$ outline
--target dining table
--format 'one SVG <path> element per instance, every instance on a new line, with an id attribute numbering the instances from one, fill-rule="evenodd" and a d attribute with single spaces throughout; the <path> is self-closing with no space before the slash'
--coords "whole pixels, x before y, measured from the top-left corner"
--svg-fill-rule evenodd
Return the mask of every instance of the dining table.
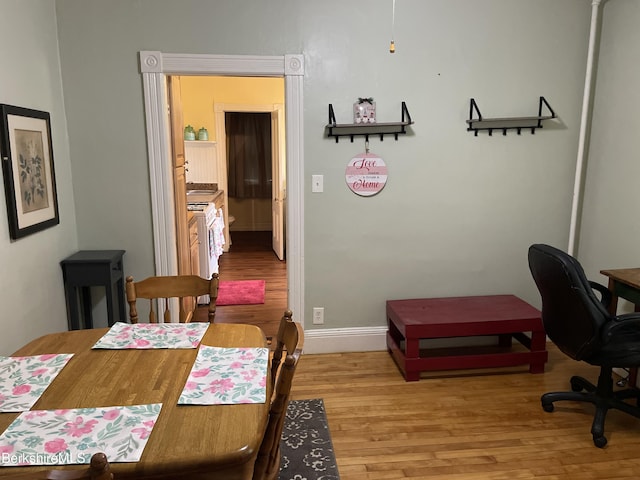
<path id="1" fill-rule="evenodd" d="M 116 479 L 166 479 L 171 478 L 243 480 L 251 479 L 255 460 L 266 427 L 269 411 L 269 402 L 257 403 L 213 405 L 180 405 L 178 401 L 197 356 L 198 348 L 128 349 L 91 349 L 108 332 L 107 327 L 47 334 L 30 342 L 15 352 L 12 356 L 27 356 L 47 354 L 74 354 L 30 410 L 46 410 L 151 404 L 162 403 L 161 410 L 139 461 L 122 463 L 110 461 L 112 471 Z M 217 347 L 267 347 L 266 337 L 259 327 L 246 324 L 210 324 L 202 337 L 201 345 Z M 0 478 L 31 471 L 51 469 L 51 466 L 0 466 Z M 4 432 L 19 414 L 15 413 L 0 413 L 0 432 Z M 267 367 L 266 400 L 272 396 Z M 81 465 L 66 465 L 55 468 L 80 469 Z"/>

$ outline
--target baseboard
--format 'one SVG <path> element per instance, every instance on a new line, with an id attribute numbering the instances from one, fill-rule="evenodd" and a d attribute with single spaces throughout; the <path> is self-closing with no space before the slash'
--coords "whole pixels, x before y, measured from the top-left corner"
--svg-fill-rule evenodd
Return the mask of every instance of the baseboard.
<path id="1" fill-rule="evenodd" d="M 387 326 L 380 327 L 364 327 L 305 330 L 304 353 L 310 354 L 331 353 L 362 352 L 367 351 L 383 351 L 387 349 L 386 344 L 386 338 Z"/>

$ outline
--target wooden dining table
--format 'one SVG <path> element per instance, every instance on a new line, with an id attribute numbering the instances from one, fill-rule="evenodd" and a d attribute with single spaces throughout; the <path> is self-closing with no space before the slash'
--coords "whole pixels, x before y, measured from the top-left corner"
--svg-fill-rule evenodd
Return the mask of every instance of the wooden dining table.
<path id="1" fill-rule="evenodd" d="M 178 401 L 199 349 L 92 349 L 93 345 L 107 332 L 107 328 L 52 333 L 34 340 L 15 352 L 13 356 L 26 356 L 53 353 L 74 353 L 72 358 L 38 400 L 31 410 L 45 410 L 162 403 L 162 409 L 139 461 L 130 463 L 111 463 L 111 469 L 116 479 L 171 478 L 243 480 L 251 479 L 255 460 L 268 419 L 269 403 L 228 405 L 178 405 Z M 266 337 L 259 327 L 243 324 L 210 324 L 202 340 L 202 345 L 222 347 L 266 347 Z M 52 467 L 8 467 L 0 467 L 0 478 L 23 472 L 47 469 Z M 19 413 L 0 413 L 0 431 L 4 431 Z M 267 378 L 267 400 L 271 397 L 270 382 Z M 82 468 L 77 465 L 56 468 Z"/>

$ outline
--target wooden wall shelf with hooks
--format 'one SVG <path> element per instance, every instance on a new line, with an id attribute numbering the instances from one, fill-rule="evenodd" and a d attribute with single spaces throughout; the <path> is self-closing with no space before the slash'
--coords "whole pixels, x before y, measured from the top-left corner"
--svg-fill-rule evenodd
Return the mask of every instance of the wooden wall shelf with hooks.
<path id="1" fill-rule="evenodd" d="M 340 137 L 349 137 L 352 143 L 355 136 L 364 136 L 367 142 L 370 136 L 379 135 L 381 142 L 384 138 L 384 135 L 394 135 L 396 141 L 399 135 L 408 133 L 406 127 L 414 123 L 403 100 L 401 110 L 401 122 L 382 123 L 340 124 L 336 123 L 335 115 L 332 104 L 329 104 L 329 122 L 326 126 L 327 132 L 327 136 L 335 138 L 337 144 Z"/>
<path id="2" fill-rule="evenodd" d="M 474 131 L 474 135 L 477 136 L 480 130 L 487 130 L 490 136 L 494 130 L 502 131 L 503 135 L 506 135 L 507 130 L 516 130 L 519 135 L 523 129 L 530 129 L 534 135 L 536 128 L 543 128 L 542 121 L 556 118 L 556 114 L 544 97 L 540 96 L 539 101 L 538 115 L 526 117 L 492 118 L 484 118 L 480 112 L 474 98 L 470 98 L 470 106 L 469 119 L 466 121 L 468 125 L 467 131 Z M 543 115 L 543 106 L 549 111 L 550 115 Z"/>

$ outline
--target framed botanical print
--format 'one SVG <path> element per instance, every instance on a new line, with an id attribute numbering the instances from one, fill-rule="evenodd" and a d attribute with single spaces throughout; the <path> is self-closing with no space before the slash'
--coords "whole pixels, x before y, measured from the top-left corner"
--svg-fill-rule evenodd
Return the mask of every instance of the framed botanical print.
<path id="1" fill-rule="evenodd" d="M 2 164 L 10 237 L 15 240 L 58 224 L 59 218 L 49 113 L 0 103 L 0 153 Z"/>

